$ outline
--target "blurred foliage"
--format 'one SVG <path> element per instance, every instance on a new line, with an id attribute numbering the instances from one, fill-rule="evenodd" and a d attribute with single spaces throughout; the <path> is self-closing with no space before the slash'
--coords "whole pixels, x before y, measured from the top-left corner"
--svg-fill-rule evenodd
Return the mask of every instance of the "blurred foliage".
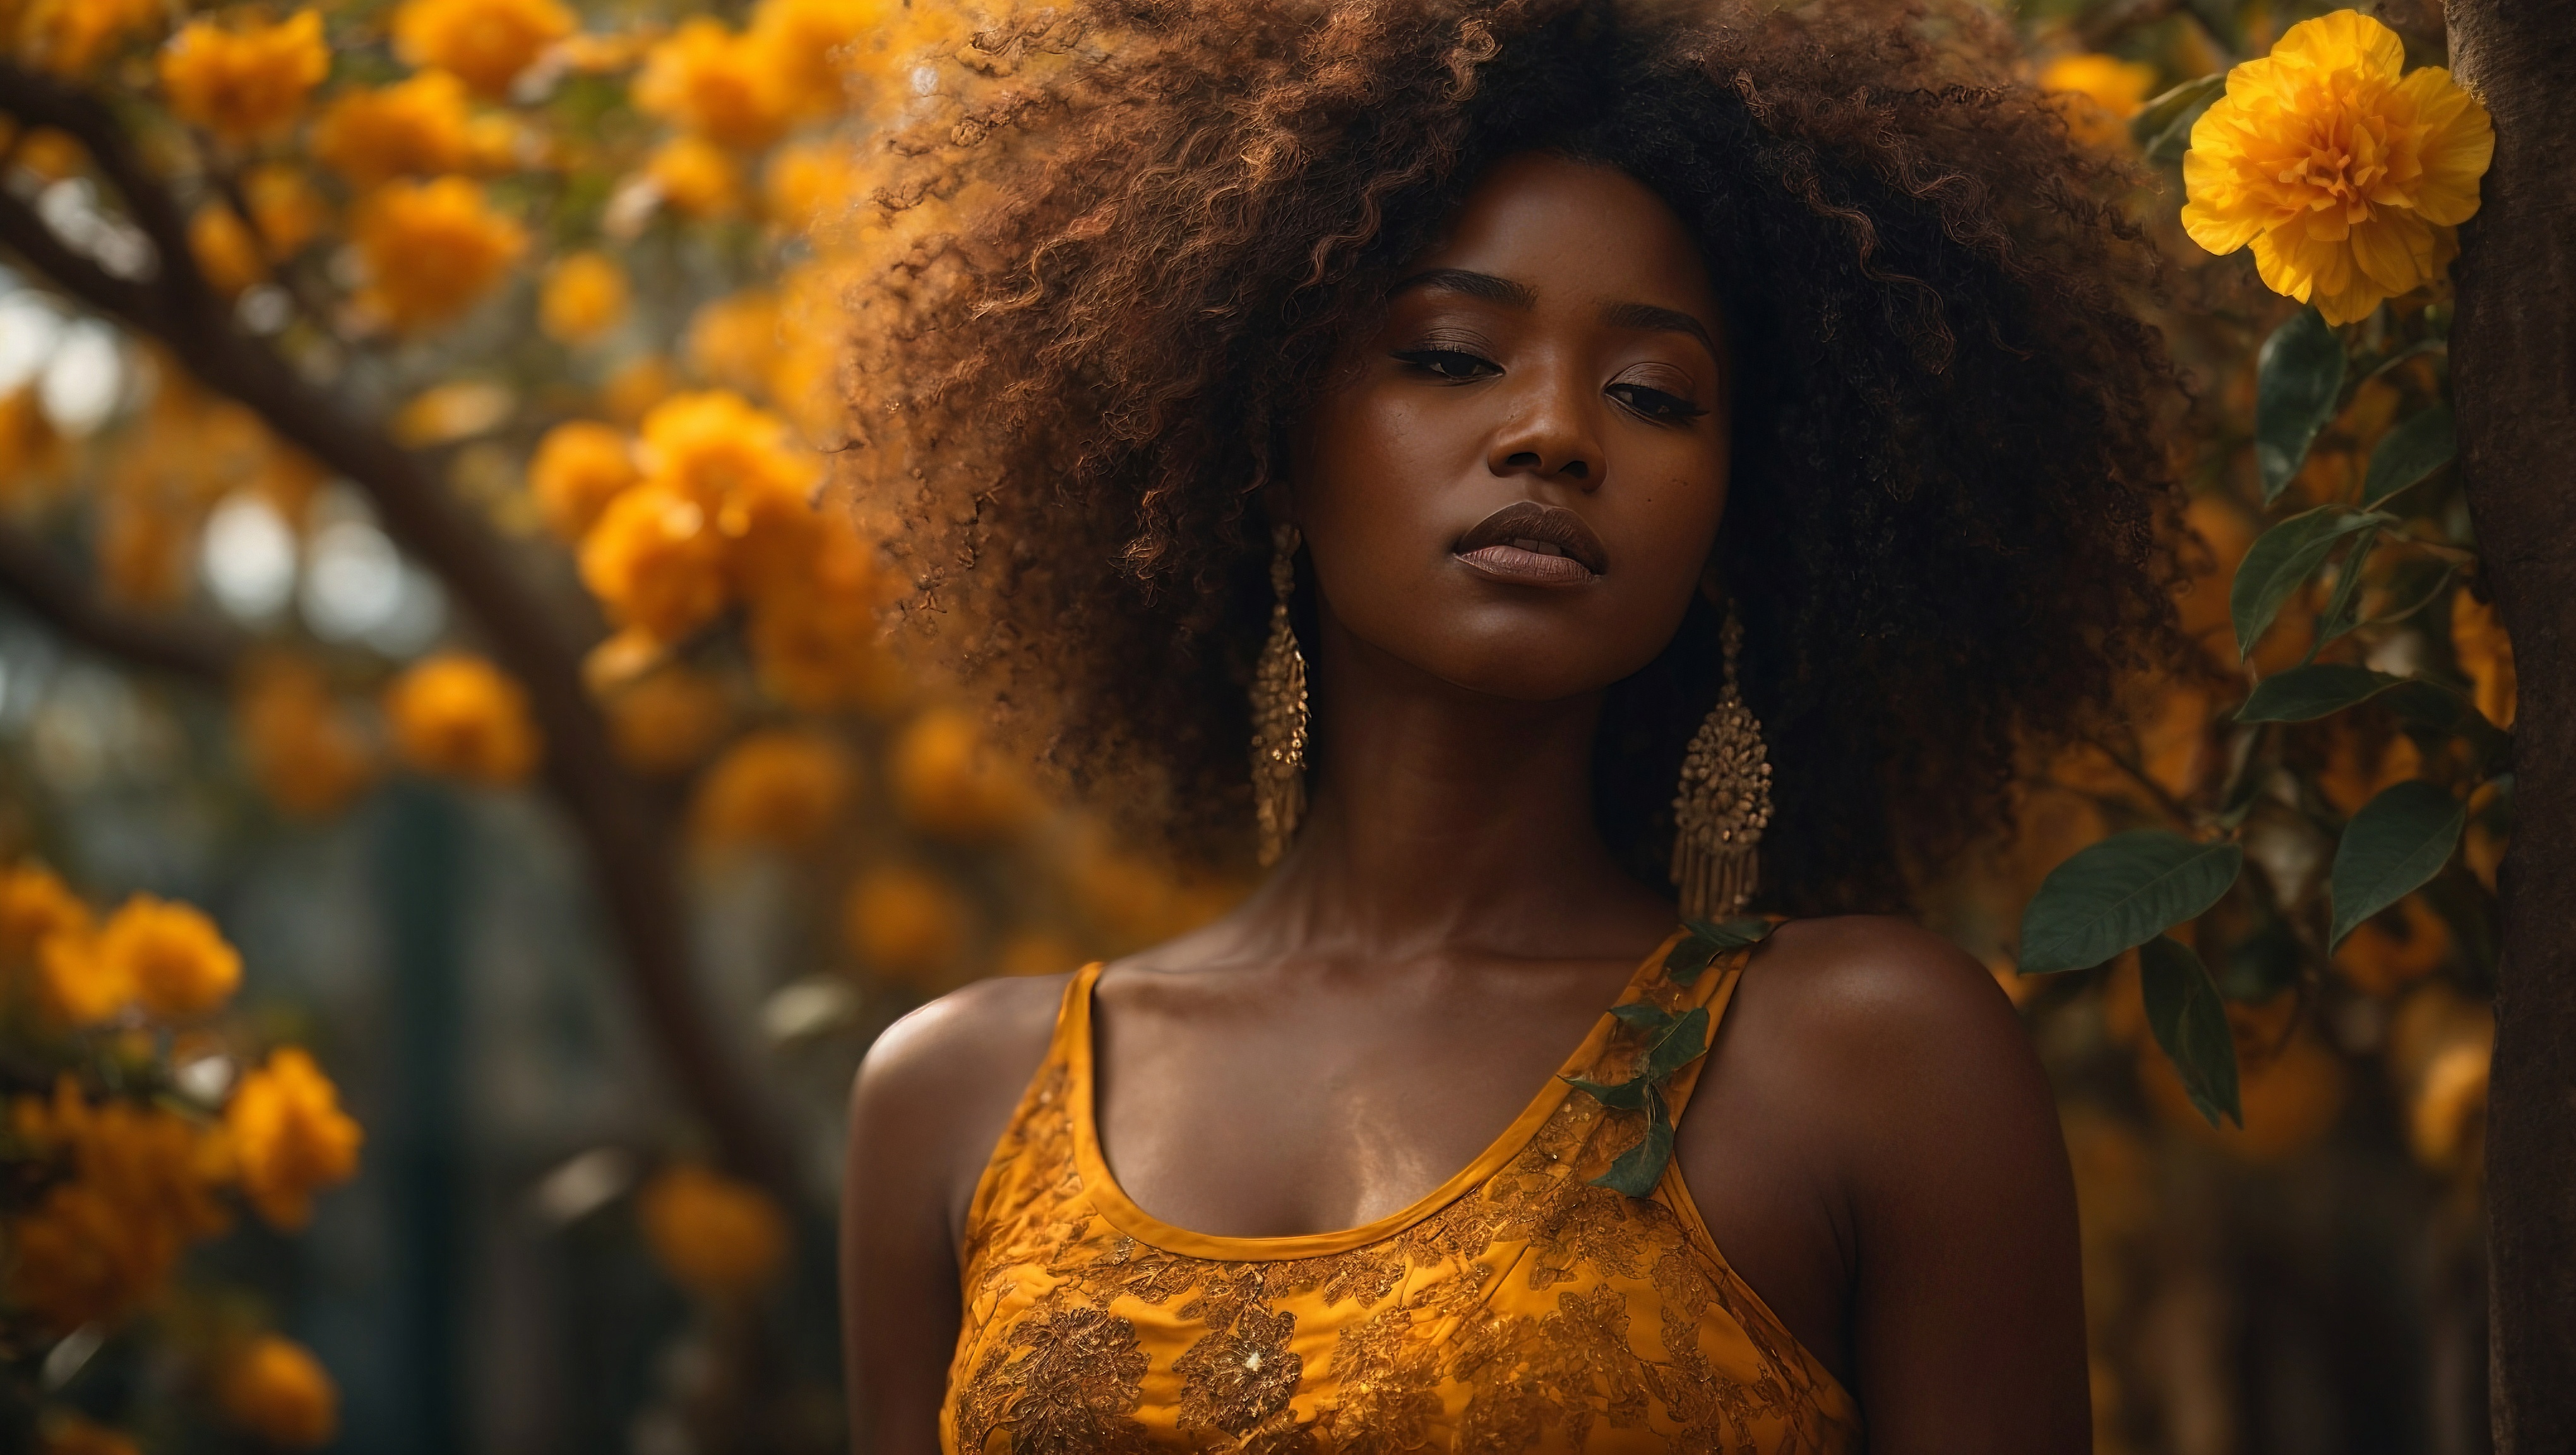
<path id="1" fill-rule="evenodd" d="M 692 903 L 741 904 L 769 884 L 801 970 L 763 987 L 756 1031 L 803 1145 L 831 1145 L 836 1069 L 904 1007 L 981 975 L 1046 973 L 1159 940 L 1223 910 L 1241 884 L 1130 855 L 987 748 L 978 722 L 884 636 L 883 521 L 811 502 L 840 444 L 846 288 L 943 215 L 916 205 L 891 229 L 874 203 L 889 124 L 967 110 L 1014 65 L 957 9 L 884 0 L 760 0 L 752 6 L 437 0 L 178 10 L 142 0 L 0 0 L 0 51 L 111 101 L 236 329 L 432 474 L 587 653 L 576 683 L 513 682 L 471 580 L 425 566 L 412 525 L 313 461 L 231 391 L 30 267 L 0 283 L 0 577 L 138 686 L 104 705 L 46 704 L 0 744 L 11 849 L 36 848 L 105 743 L 174 733 L 159 683 L 173 666 L 228 694 L 230 757 L 191 770 L 259 794 L 282 821 L 327 822 L 409 774 L 492 795 L 544 781 L 549 693 L 575 694 L 603 717 L 615 762 L 685 837 Z M 2074 135 L 2139 161 L 2134 213 L 2176 260 L 2163 328 L 2199 392 L 2192 431 L 2173 446 L 2192 488 L 2181 612 L 2199 656 L 2145 681 L 2094 742 L 2034 760 L 2015 838 L 1924 887 L 1931 918 L 1994 965 L 2057 1077 L 2082 1198 L 2100 1449 L 2224 1451 L 2267 1440 L 2267 1410 L 2362 1396 L 2353 1369 L 2408 1368 L 2371 1448 L 2414 1448 L 2480 1417 L 2483 1393 L 2431 1370 L 2478 1357 L 2474 1230 L 2495 940 L 2494 873 L 2510 828 L 2513 671 L 2448 460 L 2442 271 L 2458 193 L 2408 193 L 2402 271 L 2311 237 L 2265 243 L 2259 206 L 2199 182 L 2192 236 L 2256 252 L 2212 258 L 2185 236 L 2185 171 L 2277 162 L 2315 88 L 2228 113 L 2216 79 L 2322 8 L 2273 0 L 2032 0 L 2011 13 Z M 17 1102 L 1 1194 L 12 1265 L 91 1270 L 79 1287 L 13 1281 L 5 1352 L 19 1418 L 61 1451 L 114 1449 L 193 1399 L 272 1445 L 327 1438 L 333 1386 L 310 1354 L 172 1280 L 185 1244 L 220 1234 L 226 1187 L 283 1225 L 355 1154 L 313 1061 L 286 1047 L 238 1078 L 266 1043 L 220 1010 L 238 973 L 192 910 L 137 900 L 99 931 L 60 883 L 27 866 L 0 885 L 13 1000 L 1 1045 Z M 825 1283 L 813 1225 L 832 1192 L 819 1166 L 767 1187 L 719 1169 L 702 1127 L 678 1119 L 658 1143 L 576 1149 L 531 1194 L 565 1236 L 619 1206 L 694 1313 L 635 1425 L 665 1448 L 834 1448 L 836 1396 L 778 1383 L 799 1289 Z M 132 199 L 63 131 L 0 121 L 0 182 L 72 253 L 119 279 L 152 270 Z M 2395 1214 L 2377 1243 L 2391 1351 L 2356 1361 L 2297 1356 L 2278 1304 L 2333 1318 L 2298 1250 L 2335 1237 L 2339 1188 Z M 2328 99 L 2383 127 L 2463 114 L 2427 80 L 2362 74 L 2396 43 L 2419 68 L 2442 60 L 2438 11 L 2384 0 L 2388 39 L 2340 20 Z M 68 1350 L 109 1337 L 167 1346 L 200 1374 L 93 1391 Z M 84 1202 L 95 1157 L 130 1170 L 151 1210 Z"/>

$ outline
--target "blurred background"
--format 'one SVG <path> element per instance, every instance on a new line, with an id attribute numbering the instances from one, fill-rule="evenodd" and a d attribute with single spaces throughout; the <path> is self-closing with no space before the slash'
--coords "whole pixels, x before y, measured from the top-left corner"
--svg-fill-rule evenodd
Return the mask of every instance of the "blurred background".
<path id="1" fill-rule="evenodd" d="M 192 7 L 169 0 L 0 0 L 0 1048 L 0 1448 L 73 1452 L 822 1451 L 844 1448 L 830 1235 L 846 1084 L 873 1034 L 921 1001 L 980 976 L 1048 973 L 1156 941 L 1223 911 L 1248 871 L 1161 863 L 1124 848 L 985 747 L 976 715 L 883 637 L 882 520 L 812 494 L 842 443 L 843 294 L 939 220 L 937 201 L 885 221 L 886 141 L 1045 61 L 1046 16 L 883 0 L 404 0 Z M 2142 1452 L 2471 1451 L 2486 1447 L 2479 1176 L 2497 864 L 2511 795 L 2457 740 L 2371 710 L 2256 728 L 2231 718 L 2253 677 L 2315 659 L 2439 679 L 2511 725 L 2511 651 L 2477 593 L 2467 516 L 2439 459 L 2389 509 L 2424 547 L 2322 561 L 2241 651 L 2228 586 L 2267 522 L 2354 495 L 2390 429 L 2440 403 L 2447 304 L 2438 279 L 2346 333 L 2355 362 L 2295 472 L 2268 483 L 2256 457 L 2260 347 L 2295 307 L 2181 236 L 2179 156 L 2216 77 L 2324 7 L 2253 0 L 2040 0 L 2000 11 L 2077 136 L 2138 164 L 2129 206 L 2175 260 L 2163 323 L 2199 394 L 2182 459 L 2193 491 L 2182 611 L 2207 660 L 2136 685 L 2125 728 L 2032 764 L 2018 836 L 1922 887 L 1926 917 L 1994 966 L 2056 1077 L 2082 1198 L 2099 1449 Z M 2011 968 L 2021 909 L 2058 862 L 2118 829 L 2242 827 L 2256 873 L 2183 933 L 2218 975 L 2242 1073 L 2242 1128 L 2205 1121 L 2151 1035 L 2133 953 L 2102 972 L 2022 979 Z M 2422 776 L 2474 793 L 2458 851 L 2428 883 L 2333 945 L 2317 906 L 2336 832 L 2379 790 Z M 2438 9 L 2386 0 L 2411 65 L 2442 61 Z"/>

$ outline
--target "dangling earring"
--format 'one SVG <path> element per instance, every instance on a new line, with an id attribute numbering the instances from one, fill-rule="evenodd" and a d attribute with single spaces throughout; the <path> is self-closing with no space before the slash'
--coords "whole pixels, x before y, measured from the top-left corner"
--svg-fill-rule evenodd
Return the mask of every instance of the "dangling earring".
<path id="1" fill-rule="evenodd" d="M 1252 778 L 1259 838 L 1259 864 L 1265 868 L 1277 863 L 1295 834 L 1305 810 L 1305 771 L 1309 713 L 1305 664 L 1291 624 L 1290 602 L 1294 587 L 1293 559 L 1301 538 L 1295 525 L 1274 525 L 1271 576 L 1275 599 L 1269 635 L 1258 663 L 1252 690 Z"/>
<path id="2" fill-rule="evenodd" d="M 1686 918 L 1710 919 L 1736 913 L 1750 897 L 1758 878 L 1757 845 L 1771 817 L 1770 770 L 1758 722 L 1741 700 L 1737 673 L 1742 628 L 1730 605 L 1722 630 L 1724 681 L 1721 696 L 1690 742 L 1681 769 L 1675 808 L 1677 831 L 1671 874 Z"/>

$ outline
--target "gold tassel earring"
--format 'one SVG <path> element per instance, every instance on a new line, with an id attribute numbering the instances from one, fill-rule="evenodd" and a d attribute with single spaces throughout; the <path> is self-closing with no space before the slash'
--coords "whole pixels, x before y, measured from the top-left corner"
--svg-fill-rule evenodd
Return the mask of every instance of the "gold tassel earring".
<path id="1" fill-rule="evenodd" d="M 1309 713 L 1306 667 L 1291 624 L 1290 603 L 1294 587 L 1293 559 L 1301 538 L 1295 525 L 1274 525 L 1271 576 L 1275 598 L 1268 638 L 1258 663 L 1252 690 L 1252 776 L 1259 840 L 1259 864 L 1266 868 L 1279 861 L 1295 834 L 1305 811 L 1305 774 Z"/>
<path id="2" fill-rule="evenodd" d="M 1771 817 L 1770 770 L 1759 724 L 1740 697 L 1738 675 L 1741 625 L 1730 607 L 1723 627 L 1724 683 L 1720 697 L 1690 743 L 1681 768 L 1675 808 L 1677 831 L 1671 872 L 1685 918 L 1712 919 L 1737 913 L 1751 896 L 1758 878 L 1757 845 Z"/>

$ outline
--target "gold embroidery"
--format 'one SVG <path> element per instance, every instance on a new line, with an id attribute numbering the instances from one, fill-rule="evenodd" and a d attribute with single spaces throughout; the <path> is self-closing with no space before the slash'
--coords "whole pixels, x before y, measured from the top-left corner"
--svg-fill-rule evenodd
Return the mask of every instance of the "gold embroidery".
<path id="1" fill-rule="evenodd" d="M 1750 1455 L 1846 1455 L 1859 1441 L 1847 1399 L 1672 1207 L 1589 1184 L 1640 1133 L 1643 1118 L 1566 1095 L 1497 1173 L 1394 1235 L 1374 1243 L 1292 1260 L 1202 1258 L 1147 1242 L 1116 1225 L 1084 1179 L 1073 1118 L 1073 1047 L 1063 1035 L 996 1152 L 968 1239 L 964 1287 L 970 1301 L 942 1426 L 949 1455 L 1133 1455 L 1224 1451 L 1255 1455 L 1404 1455 L 1427 1451 L 1546 1452 L 1742 1451 Z M 1636 996 L 1675 1013 L 1712 1003 L 1742 967 L 1740 953 L 1681 988 L 1649 965 Z M 1616 1081 L 1637 1056 L 1634 1036 L 1611 1034 L 1583 1074 Z"/>

